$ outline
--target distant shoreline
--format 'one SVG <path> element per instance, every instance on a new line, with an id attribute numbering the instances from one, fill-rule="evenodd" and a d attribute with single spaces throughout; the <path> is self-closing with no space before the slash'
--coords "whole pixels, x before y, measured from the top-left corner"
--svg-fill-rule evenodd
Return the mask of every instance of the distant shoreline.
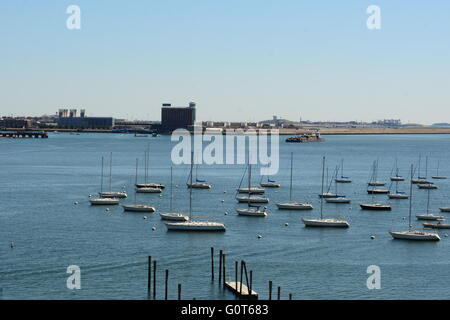
<path id="1" fill-rule="evenodd" d="M 384 135 L 407 134 L 450 134 L 450 127 L 446 128 L 320 128 L 320 134 L 324 136 L 329 135 Z M 114 133 L 110 130 L 90 129 L 85 130 L 67 129 L 35 129 L 33 130 L 48 132 L 69 133 L 75 132 L 76 133 Z M 300 135 L 308 131 L 309 128 L 305 128 L 304 130 L 300 129 L 280 128 L 279 131 L 279 135 L 286 135 L 293 136 Z M 24 129 L 7 129 L 13 131 L 22 130 Z M 270 133 L 270 129 L 266 129 L 269 135 Z M 124 134 L 135 134 L 133 133 L 121 133 Z"/>

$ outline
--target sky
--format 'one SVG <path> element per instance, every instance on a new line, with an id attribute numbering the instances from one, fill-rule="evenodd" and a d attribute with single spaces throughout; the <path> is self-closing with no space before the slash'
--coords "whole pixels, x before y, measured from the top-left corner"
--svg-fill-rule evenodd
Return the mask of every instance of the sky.
<path id="1" fill-rule="evenodd" d="M 133 119 L 160 120 L 161 103 L 183 106 L 194 100 L 197 104 L 197 119 L 205 121 L 257 121 L 269 119 L 274 115 L 292 120 L 332 121 L 394 119 L 410 122 L 427 124 L 450 121 L 450 2 L 442 0 L 430 1 L 357 0 L 353 1 L 251 0 L 137 0 L 133 1 L 79 0 L 1 0 L 0 5 L 0 115 L 35 116 L 54 113 L 60 108 L 85 108 L 88 115 Z M 381 11 L 381 30 L 369 30 L 365 24 L 369 16 L 366 11 L 370 5 L 377 5 Z M 66 22 L 70 15 L 66 12 L 68 5 L 78 5 L 81 11 L 81 30 L 67 29 Z"/>

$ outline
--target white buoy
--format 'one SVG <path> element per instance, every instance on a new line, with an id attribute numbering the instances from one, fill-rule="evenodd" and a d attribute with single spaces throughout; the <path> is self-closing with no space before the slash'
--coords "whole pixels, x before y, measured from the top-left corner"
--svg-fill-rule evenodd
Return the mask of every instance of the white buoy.
<path id="1" fill-rule="evenodd" d="M 77 205 L 79 203 L 76 201 L 75 200 L 74 205 Z"/>
<path id="2" fill-rule="evenodd" d="M 227 193 L 227 191 L 225 189 L 223 193 Z"/>
<path id="3" fill-rule="evenodd" d="M 144 216 L 143 219 L 146 220 L 147 218 L 147 216 Z"/>
<path id="4" fill-rule="evenodd" d="M 224 203 L 226 201 L 222 199 L 221 202 Z"/>
<path id="5" fill-rule="evenodd" d="M 111 210 L 108 208 L 106 208 L 105 211 L 107 211 L 107 212 Z"/>
<path id="6" fill-rule="evenodd" d="M 443 235 L 446 237 L 448 237 L 448 234 Z"/>
<path id="7" fill-rule="evenodd" d="M 228 215 L 228 212 L 224 212 L 224 215 Z"/>
<path id="8" fill-rule="evenodd" d="M 156 227 L 154 225 L 152 228 L 152 231 L 155 231 L 156 229 Z"/>
<path id="9" fill-rule="evenodd" d="M 261 239 L 262 237 L 262 235 L 258 235 L 260 234 L 257 235 L 258 239 Z"/>
<path id="10" fill-rule="evenodd" d="M 375 236 L 373 235 L 370 236 L 371 239 L 375 239 Z"/>
<path id="11" fill-rule="evenodd" d="M 89 198 L 93 197 L 91 196 L 93 195 L 89 194 Z"/>
<path id="12" fill-rule="evenodd" d="M 289 226 L 289 224 L 287 223 L 285 223 L 285 226 Z"/>

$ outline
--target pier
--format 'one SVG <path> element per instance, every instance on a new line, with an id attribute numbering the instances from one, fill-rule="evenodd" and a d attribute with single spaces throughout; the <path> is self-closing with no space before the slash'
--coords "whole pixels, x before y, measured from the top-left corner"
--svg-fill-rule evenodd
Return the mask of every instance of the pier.
<path id="1" fill-rule="evenodd" d="M 48 132 L 38 131 L 16 130 L 18 131 L 0 131 L 0 138 L 48 138 Z"/>
<path id="2" fill-rule="evenodd" d="M 241 282 L 230 281 L 226 281 L 228 282 L 225 282 L 225 287 L 231 291 L 233 293 L 240 298 L 247 299 L 258 299 L 258 293 L 253 290 L 250 291 L 250 290 L 246 285 Z"/>

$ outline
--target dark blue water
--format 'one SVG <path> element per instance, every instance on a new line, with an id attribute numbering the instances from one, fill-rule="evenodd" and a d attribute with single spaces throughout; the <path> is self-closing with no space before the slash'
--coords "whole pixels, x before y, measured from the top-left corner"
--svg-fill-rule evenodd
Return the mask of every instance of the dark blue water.
<path id="1" fill-rule="evenodd" d="M 170 152 L 173 145 L 169 137 L 136 138 L 131 135 L 103 134 L 87 134 L 73 135 L 62 133 L 40 140 L 0 139 L 0 283 L 2 299 L 146 299 L 147 255 L 158 259 L 158 299 L 163 297 L 163 269 L 170 269 L 169 298 L 176 298 L 176 284 L 183 283 L 183 298 L 212 299 L 235 299 L 210 281 L 210 247 L 226 250 L 229 276 L 234 276 L 234 261 L 244 259 L 253 271 L 254 288 L 262 298 L 267 298 L 268 279 L 282 287 L 282 299 L 292 292 L 294 299 L 449 299 L 450 240 L 446 235 L 447 231 L 440 232 L 442 240 L 436 243 L 420 243 L 393 241 L 387 231 L 407 229 L 408 200 L 391 201 L 392 212 L 369 212 L 360 210 L 358 204 L 372 198 L 365 192 L 372 162 L 379 158 L 379 180 L 387 180 L 397 157 L 401 175 L 407 176 L 410 164 L 417 163 L 419 153 L 423 155 L 422 170 L 425 175 L 425 156 L 429 156 L 429 176 L 435 174 L 436 162 L 440 160 L 440 175 L 450 175 L 450 135 L 328 136 L 324 143 L 292 144 L 280 143 L 281 169 L 275 179 L 283 185 L 279 190 L 267 190 L 270 201 L 268 218 L 260 219 L 236 216 L 234 191 L 242 177 L 244 166 L 200 166 L 198 175 L 214 185 L 211 190 L 194 190 L 193 201 L 194 215 L 225 223 L 227 231 L 221 234 L 168 233 L 158 214 L 125 214 L 120 207 L 111 206 L 109 212 L 103 207 L 90 207 L 88 195 L 98 193 L 100 186 L 100 158 L 105 155 L 107 165 L 109 153 L 113 151 L 113 189 L 118 190 L 125 186 L 130 196 L 124 202 L 132 204 L 135 163 L 136 156 L 142 158 L 149 141 L 151 152 L 150 180 L 170 186 Z M 345 158 L 345 174 L 353 178 L 353 183 L 341 186 L 339 191 L 352 199 L 351 205 L 324 205 L 324 214 L 340 214 L 352 224 L 348 230 L 304 229 L 301 217 L 318 217 L 321 174 L 321 159 L 324 154 L 331 172 Z M 315 209 L 309 212 L 277 211 L 275 202 L 289 199 L 290 151 L 295 153 L 294 174 L 294 200 L 313 202 Z M 174 167 L 174 204 L 174 208 L 187 212 L 189 198 L 185 184 L 188 174 L 188 166 Z M 439 189 L 431 191 L 431 209 L 437 214 L 439 206 L 450 205 L 450 180 L 438 181 Z M 159 213 L 169 210 L 169 188 L 165 188 L 161 197 L 156 194 L 138 195 L 138 201 L 154 205 Z M 368 290 L 366 285 L 368 265 L 378 265 L 381 269 L 381 290 Z M 69 290 L 66 286 L 68 265 L 78 265 L 81 269 L 81 290 Z M 414 188 L 414 213 L 425 213 L 427 191 Z M 408 192 L 408 183 L 402 183 L 400 189 Z M 377 200 L 386 201 L 386 195 L 377 195 Z M 17 245 L 13 249 L 9 245 L 11 240 Z M 254 169 L 255 183 L 259 180 Z"/>

